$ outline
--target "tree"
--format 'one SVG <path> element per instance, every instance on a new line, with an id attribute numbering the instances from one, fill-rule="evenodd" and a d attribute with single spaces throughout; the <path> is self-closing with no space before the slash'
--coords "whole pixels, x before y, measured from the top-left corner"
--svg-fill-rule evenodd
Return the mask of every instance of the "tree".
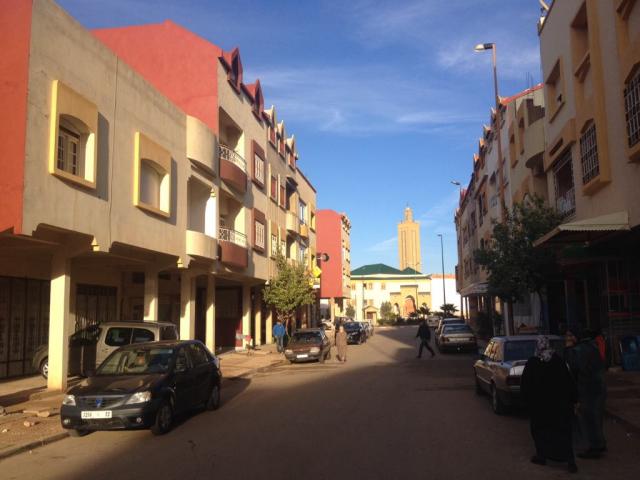
<path id="1" fill-rule="evenodd" d="M 548 278 L 556 269 L 556 259 L 554 253 L 547 249 L 534 248 L 534 242 L 557 226 L 562 218 L 558 212 L 547 206 L 540 197 L 536 196 L 523 203 L 516 203 L 511 211 L 507 212 L 504 222 L 494 224 L 492 241 L 473 253 L 476 263 L 484 267 L 488 274 L 488 287 L 489 293 L 498 297 L 502 300 L 510 303 L 520 301 L 526 293 L 537 293 L 542 304 L 542 291 Z"/>
<path id="2" fill-rule="evenodd" d="M 355 318 L 356 312 L 355 313 L 355 308 L 350 304 L 346 307 L 345 311 L 345 315 L 350 318 Z"/>
<path id="3" fill-rule="evenodd" d="M 458 309 L 455 305 L 450 303 L 447 303 L 440 306 L 440 309 L 443 313 L 443 317 L 447 317 L 454 316 Z"/>
<path id="4" fill-rule="evenodd" d="M 425 305 L 423 305 L 418 309 L 420 313 L 423 317 L 425 317 L 429 316 L 431 312 L 430 311 L 429 307 Z"/>
<path id="5" fill-rule="evenodd" d="M 271 307 L 275 309 L 278 320 L 282 321 L 286 329 L 294 318 L 296 310 L 300 307 L 314 303 L 315 299 L 315 295 L 313 289 L 313 278 L 310 272 L 306 269 L 305 265 L 297 263 L 289 264 L 283 254 L 279 251 L 276 257 L 277 275 L 271 279 L 269 283 L 265 288 L 263 294 L 265 302 Z"/>
<path id="6" fill-rule="evenodd" d="M 382 303 L 380 309 L 380 313 L 381 319 L 385 322 L 390 322 L 394 320 L 396 316 L 394 312 L 392 304 L 387 301 Z"/>

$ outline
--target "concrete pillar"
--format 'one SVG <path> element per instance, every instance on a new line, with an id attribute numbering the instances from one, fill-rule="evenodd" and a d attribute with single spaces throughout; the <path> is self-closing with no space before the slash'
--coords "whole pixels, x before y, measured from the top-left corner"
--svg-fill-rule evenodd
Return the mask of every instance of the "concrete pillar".
<path id="1" fill-rule="evenodd" d="M 195 301 L 194 297 L 195 291 L 195 277 L 188 269 L 181 272 L 181 295 L 180 293 L 181 305 L 180 334 L 180 340 L 187 340 L 195 338 Z"/>
<path id="2" fill-rule="evenodd" d="M 205 343 L 211 352 L 215 353 L 215 310 L 216 306 L 215 293 L 215 277 L 210 274 L 207 277 L 206 314 L 205 337 Z"/>
<path id="3" fill-rule="evenodd" d="M 262 293 L 260 290 L 256 290 L 255 294 L 254 309 L 255 314 L 254 321 L 255 341 L 254 345 L 261 345 L 263 341 L 262 336 L 261 328 L 262 320 Z"/>
<path id="4" fill-rule="evenodd" d="M 144 321 L 158 321 L 158 303 L 159 305 L 158 294 L 159 286 L 158 271 L 157 267 L 148 267 L 145 271 L 144 298 Z"/>
<path id="5" fill-rule="evenodd" d="M 250 335 L 251 309 L 251 287 L 243 284 L 242 291 L 242 334 L 245 338 Z M 247 344 L 247 340 L 243 338 L 242 346 L 240 349 L 246 348 Z"/>
<path id="6" fill-rule="evenodd" d="M 269 344 L 273 343 L 273 336 L 272 332 L 273 326 L 273 313 L 272 309 L 269 309 L 267 314 L 266 321 L 266 338 L 265 340 L 267 344 Z"/>
<path id="7" fill-rule="evenodd" d="M 49 321 L 49 343 L 48 364 L 49 370 L 47 384 L 48 390 L 66 390 L 67 386 L 68 364 L 69 359 L 68 340 L 72 330 L 70 310 L 71 283 L 70 264 L 70 259 L 63 255 L 54 255 L 51 266 Z"/>

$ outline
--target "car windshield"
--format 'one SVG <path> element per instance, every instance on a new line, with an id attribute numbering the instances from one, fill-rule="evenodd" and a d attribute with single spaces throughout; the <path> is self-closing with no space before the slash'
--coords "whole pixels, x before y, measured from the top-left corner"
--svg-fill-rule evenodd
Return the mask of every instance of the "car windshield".
<path id="1" fill-rule="evenodd" d="M 169 348 L 145 348 L 132 349 L 131 348 L 118 350 L 111 355 L 101 364 L 95 375 L 141 375 L 148 374 L 165 373 L 169 370 L 169 366 L 173 353 L 173 349 Z"/>
<path id="2" fill-rule="evenodd" d="M 535 355 L 536 345 L 536 340 L 524 340 L 520 341 L 509 341 L 505 343 L 504 350 L 504 360 L 506 361 L 527 360 Z M 553 349 L 557 352 L 561 351 L 562 347 L 562 340 L 554 340 L 550 342 Z"/>
<path id="3" fill-rule="evenodd" d="M 321 334 L 318 332 L 297 332 L 292 336 L 292 341 L 296 343 L 315 343 L 321 340 Z"/>
<path id="4" fill-rule="evenodd" d="M 355 323 L 356 322 L 347 322 L 349 323 L 345 323 L 344 326 L 345 330 L 359 330 L 359 324 Z"/>
<path id="5" fill-rule="evenodd" d="M 452 325 L 450 324 L 444 327 L 444 333 L 472 333 L 471 329 L 468 325 L 464 324 L 454 324 Z"/>

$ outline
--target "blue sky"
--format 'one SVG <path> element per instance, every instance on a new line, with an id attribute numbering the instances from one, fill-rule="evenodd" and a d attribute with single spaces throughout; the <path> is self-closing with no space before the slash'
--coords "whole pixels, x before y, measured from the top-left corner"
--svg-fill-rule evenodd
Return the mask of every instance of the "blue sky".
<path id="1" fill-rule="evenodd" d="M 453 216 L 459 191 L 449 182 L 454 179 L 466 184 L 470 178 L 472 156 L 493 99 L 491 55 L 473 53 L 475 43 L 497 42 L 500 94 L 507 97 L 540 81 L 538 38 L 535 28 L 540 9 L 537 0 L 316 0 L 296 1 L 198 0 L 58 0 L 61 5 L 87 28 L 101 28 L 173 20 L 225 49 L 240 46 L 246 83 L 260 77 L 267 105 L 276 104 L 279 118 L 285 120 L 288 133 L 296 135 L 301 167 L 318 191 L 318 208 L 330 208 L 347 213 L 352 222 L 352 267 L 381 262 L 398 267 L 397 226 L 408 203 L 421 223 L 423 270 L 430 273 L 441 271 L 438 232 L 445 238 L 445 269 L 451 273 L 457 261 Z"/>

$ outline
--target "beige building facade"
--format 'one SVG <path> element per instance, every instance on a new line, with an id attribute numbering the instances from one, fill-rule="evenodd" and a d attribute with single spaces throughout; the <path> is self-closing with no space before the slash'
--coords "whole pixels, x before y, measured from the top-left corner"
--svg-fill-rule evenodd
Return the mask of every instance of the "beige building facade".
<path id="1" fill-rule="evenodd" d="M 3 23 L 17 28 L 2 34 L 13 52 L 2 61 L 4 103 L 24 119 L 24 128 L 12 126 L 3 147 L 5 156 L 12 159 L 0 189 L 7 206 L 0 216 L 0 378 L 32 374 L 31 355 L 39 344 L 49 344 L 49 388 L 66 388 L 69 335 L 83 328 L 109 320 L 169 321 L 178 325 L 181 339 L 200 338 L 213 352 L 270 342 L 273 315 L 261 300 L 262 287 L 274 275 L 273 252 L 284 243 L 289 259 L 312 266 L 316 249 L 314 227 L 315 189 L 297 167 L 298 153 L 293 136 L 285 139 L 282 121 L 282 152 L 273 157 L 269 111 L 264 111 L 260 83 L 244 84 L 239 51 L 225 52 L 173 23 L 88 32 L 51 0 L 39 0 L 2 11 Z M 187 77 L 168 84 L 148 67 L 173 63 Z M 202 106 L 184 103 L 200 77 L 213 89 Z M 203 71 L 180 69 L 181 57 Z M 272 195 L 270 175 L 278 177 L 277 199 Z M 311 318 L 310 310 L 299 314 Z"/>

